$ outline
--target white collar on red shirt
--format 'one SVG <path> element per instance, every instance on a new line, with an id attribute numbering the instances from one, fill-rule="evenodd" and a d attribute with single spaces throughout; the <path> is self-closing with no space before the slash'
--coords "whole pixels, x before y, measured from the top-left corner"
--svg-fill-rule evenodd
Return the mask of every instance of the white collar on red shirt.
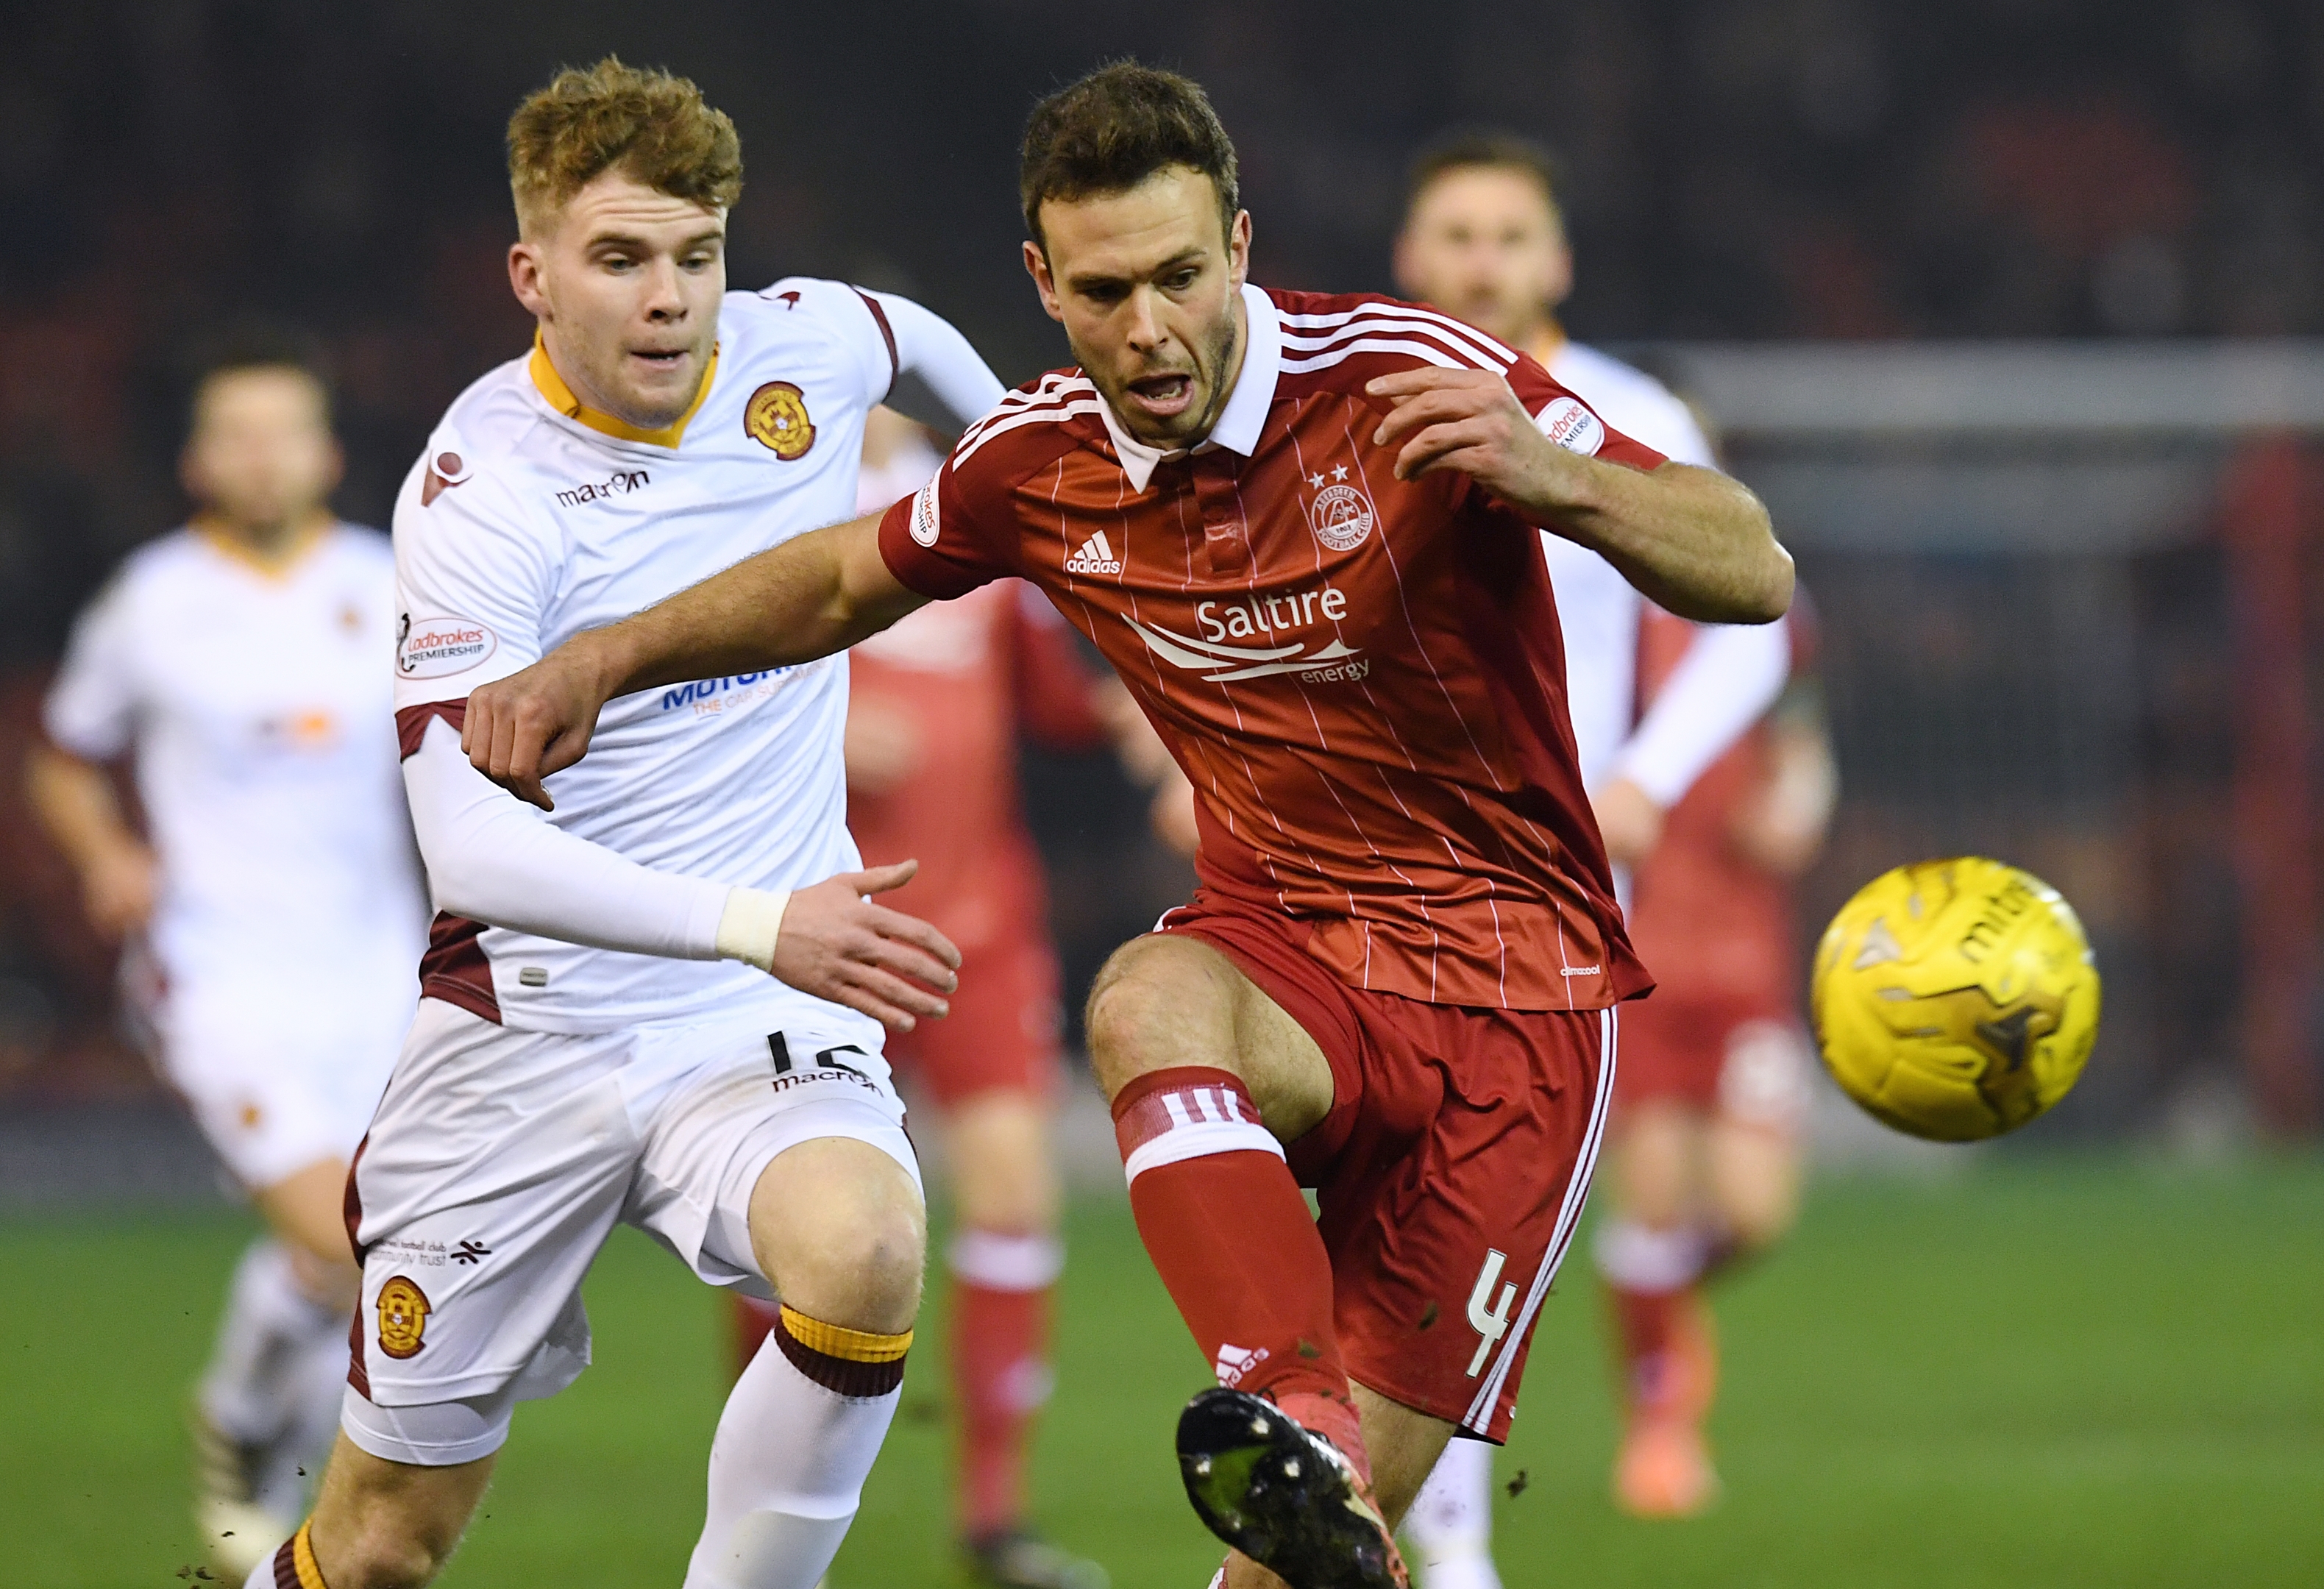
<path id="1" fill-rule="evenodd" d="M 1281 365 L 1282 331 L 1277 310 L 1266 291 L 1247 281 L 1240 290 L 1247 318 L 1247 346 L 1236 384 L 1209 436 L 1194 448 L 1165 451 L 1138 441 L 1124 430 L 1109 402 L 1099 402 L 1102 418 L 1132 490 L 1143 494 L 1155 469 L 1163 459 L 1222 446 L 1248 458 L 1255 450 L 1275 393 Z"/>

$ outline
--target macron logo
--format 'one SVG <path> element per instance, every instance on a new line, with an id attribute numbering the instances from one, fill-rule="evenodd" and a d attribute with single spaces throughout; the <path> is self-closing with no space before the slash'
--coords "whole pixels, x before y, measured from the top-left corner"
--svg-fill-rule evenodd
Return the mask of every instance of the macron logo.
<path id="1" fill-rule="evenodd" d="M 1079 549 L 1065 559 L 1064 568 L 1070 574 L 1119 576 L 1124 565 L 1111 548 L 1105 533 L 1101 531 L 1084 541 Z"/>

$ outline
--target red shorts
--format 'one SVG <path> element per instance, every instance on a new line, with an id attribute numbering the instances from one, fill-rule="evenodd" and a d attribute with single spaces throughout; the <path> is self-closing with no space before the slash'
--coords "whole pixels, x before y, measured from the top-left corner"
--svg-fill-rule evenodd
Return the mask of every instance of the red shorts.
<path id="1" fill-rule="evenodd" d="M 1219 910 L 1206 904 L 1172 910 L 1159 929 L 1197 938 L 1220 950 L 1316 1040 L 1334 1073 L 1334 1104 L 1323 1122 L 1286 1149 L 1292 1169 L 1319 1195 L 1319 1227 L 1333 1264 L 1337 1333 L 1350 1376 L 1375 1391 L 1498 1444 L 1507 1439 L 1534 1323 L 1578 1224 L 1603 1129 L 1615 1052 L 1615 1012 L 1522 1012 L 1436 1005 L 1348 987 L 1296 946 L 1287 924 L 1270 917 Z"/>
<path id="2" fill-rule="evenodd" d="M 1618 1110 L 1653 1101 L 1672 1101 L 1741 1121 L 1792 1132 L 1801 1126 L 1809 1100 L 1809 1072 L 1813 1061 L 1811 1043 L 1797 1019 L 1773 1013 L 1763 1004 L 1733 1000 L 1684 1000 L 1665 987 L 1625 1012 L 1622 1058 L 1616 1099 Z"/>
<path id="3" fill-rule="evenodd" d="M 890 1034 L 885 1054 L 898 1067 L 916 1070 L 940 1105 L 947 1107 L 982 1092 L 1010 1089 L 1047 1096 L 1057 1085 L 1060 1073 L 1061 975 L 1054 954 L 1040 938 L 1028 934 L 964 956 L 957 991 L 949 997 L 951 1013 L 943 1020 L 921 1022 L 910 1034 Z"/>

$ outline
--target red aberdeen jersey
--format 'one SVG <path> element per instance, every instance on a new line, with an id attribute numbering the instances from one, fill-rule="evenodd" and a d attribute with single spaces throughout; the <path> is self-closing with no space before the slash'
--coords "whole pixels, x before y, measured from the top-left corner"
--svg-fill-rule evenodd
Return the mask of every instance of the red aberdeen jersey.
<path id="1" fill-rule="evenodd" d="M 1535 527 L 1456 471 L 1400 482 L 1372 436 L 1388 405 L 1363 393 L 1368 380 L 1423 364 L 1500 373 L 1548 434 L 1575 450 L 1650 469 L 1662 457 L 1611 430 L 1533 361 L 1435 311 L 1378 298 L 1245 290 L 1249 342 L 1236 386 L 1207 442 L 1191 453 L 1163 455 L 1127 436 L 1085 376 L 1058 371 L 1018 392 L 964 435 L 936 479 L 882 521 L 882 555 L 906 587 L 941 600 L 1007 575 L 1029 579 L 1107 655 L 1196 787 L 1203 889 L 1223 901 L 1277 913 L 1305 933 L 1305 947 L 1348 985 L 1445 1004 L 1533 1010 L 1600 1008 L 1650 985 L 1624 934 L 1599 835 L 1577 773 L 1555 609 Z"/>

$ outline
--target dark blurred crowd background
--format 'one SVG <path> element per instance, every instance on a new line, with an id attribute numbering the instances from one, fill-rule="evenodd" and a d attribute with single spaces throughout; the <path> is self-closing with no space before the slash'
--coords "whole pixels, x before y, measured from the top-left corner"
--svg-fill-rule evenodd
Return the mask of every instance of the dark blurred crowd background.
<path id="1" fill-rule="evenodd" d="M 189 351 L 208 328 L 253 316 L 308 328 L 329 355 L 350 465 L 340 511 L 381 524 L 401 476 L 449 398 L 528 339 L 502 266 L 512 229 L 500 154 L 506 110 L 558 66 L 613 51 L 693 75 L 741 126 L 749 178 L 732 230 L 736 285 L 797 273 L 838 275 L 915 294 L 962 327 L 1012 383 L 1063 357 L 1019 265 L 1013 158 L 1022 116 L 1037 96 L 1108 56 L 1135 52 L 1205 82 L 1240 147 L 1260 282 L 1338 290 L 1383 289 L 1407 157 L 1424 138 L 1457 123 L 1514 126 L 1555 150 L 1581 271 L 1569 324 L 1591 341 L 2270 337 L 2324 333 L 2324 6 L 2291 0 L 1563 0 L 1560 3 L 1193 0 L 1147 10 L 1007 0 L 809 8 L 696 0 L 682 5 L 165 0 L 0 8 L 0 1100 L 135 1094 L 152 1086 L 111 1024 L 111 953 L 81 928 L 72 886 L 17 802 L 15 759 L 72 614 L 127 549 L 181 518 L 173 470 Z M 1030 780 L 1070 960 L 1082 971 L 1184 885 L 1102 764 L 1054 762 Z M 2151 900 L 2153 956 L 2227 906 L 2177 912 Z M 2181 1022 L 2199 1047 L 2233 995 L 2214 986 Z M 2189 945 L 2203 977 L 2234 965 L 2217 941 Z M 2200 700 L 2154 733 L 2203 734 Z"/>

